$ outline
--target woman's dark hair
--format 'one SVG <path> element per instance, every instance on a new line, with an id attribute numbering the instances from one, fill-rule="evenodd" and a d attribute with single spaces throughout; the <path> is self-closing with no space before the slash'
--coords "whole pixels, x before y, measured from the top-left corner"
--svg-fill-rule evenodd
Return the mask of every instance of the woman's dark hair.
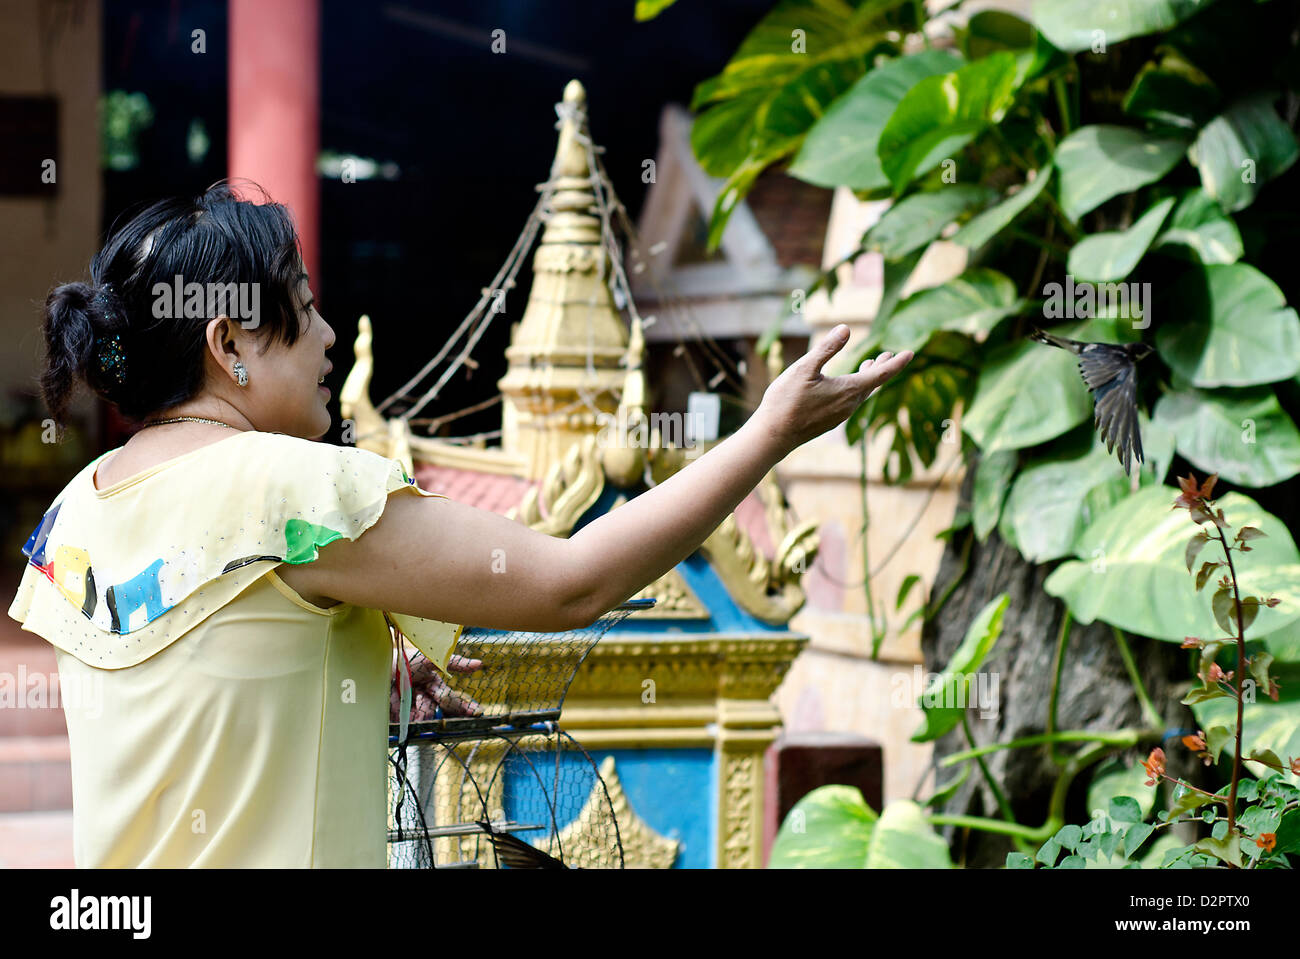
<path id="1" fill-rule="evenodd" d="M 262 340 L 262 353 L 277 339 L 292 347 L 301 332 L 294 294 L 300 280 L 300 244 L 289 211 L 255 185 L 265 203 L 256 203 L 241 196 L 225 179 L 196 197 L 156 201 L 111 232 L 108 242 L 90 263 L 91 283 L 74 282 L 55 287 L 46 298 L 43 329 L 48 353 L 40 387 L 55 422 L 62 421 L 78 378 L 128 418 L 138 420 L 192 398 L 203 388 L 205 345 L 204 331 L 209 319 L 226 311 L 205 309 L 202 317 L 190 316 L 193 310 L 170 309 L 171 295 L 154 293 L 158 283 L 173 291 L 178 275 L 183 286 L 196 282 L 207 292 L 213 283 L 230 290 L 256 290 L 258 298 L 256 333 Z M 170 301 L 159 309 L 160 294 Z M 209 308 L 215 302 L 209 294 L 204 301 Z"/>

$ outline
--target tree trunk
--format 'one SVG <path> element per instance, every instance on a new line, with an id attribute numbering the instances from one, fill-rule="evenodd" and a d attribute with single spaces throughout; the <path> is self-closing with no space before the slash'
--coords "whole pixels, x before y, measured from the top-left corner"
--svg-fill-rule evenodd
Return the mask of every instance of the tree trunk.
<path id="1" fill-rule="evenodd" d="M 965 711 L 976 746 L 1045 733 L 1057 645 L 1066 606 L 1045 592 L 1042 584 L 1056 564 L 1032 565 L 994 532 L 981 544 L 969 526 L 949 539 L 931 596 L 941 597 L 955 579 L 961 578 L 938 613 L 924 624 L 922 650 L 927 672 L 940 672 L 948 663 L 977 612 L 1003 591 L 1010 595 L 998 643 L 980 670 L 998 675 L 998 709 L 986 719 L 976 707 Z M 1113 730 L 1145 727 L 1141 709 L 1110 626 L 1099 621 L 1088 625 L 1072 622 L 1058 692 L 1057 729 Z M 1141 762 L 1157 744 L 1167 752 L 1169 774 L 1196 783 L 1203 767 L 1178 739 L 1196 725 L 1189 708 L 1178 703 L 1192 675 L 1190 653 L 1171 643 L 1138 636 L 1128 636 L 1138 672 L 1163 722 L 1161 737 L 1184 731 L 1165 742 L 1150 741 L 1128 751 L 1127 758 Z M 1062 769 L 1052 761 L 1047 745 L 997 751 L 983 757 L 1020 824 L 1039 827 L 1048 817 L 1050 797 Z M 1010 837 L 967 827 L 943 826 L 956 863 L 971 867 L 1001 867 L 1015 846 Z M 938 812 L 1002 819 L 996 799 L 976 764 L 958 790 Z M 1084 825 L 1092 812 L 1086 808 L 1086 790 L 1096 764 L 1076 775 L 1067 794 L 1064 822 Z M 960 725 L 935 742 L 935 761 L 971 747 Z M 959 508 L 969 508 L 974 468 L 967 470 Z M 1086 743 L 1067 743 L 1057 747 L 1068 757 L 1087 747 Z M 940 785 L 954 778 L 958 768 L 936 769 Z M 961 556 L 966 536 L 972 539 L 964 576 Z M 1157 799 L 1156 810 L 1167 808 L 1167 791 Z"/>

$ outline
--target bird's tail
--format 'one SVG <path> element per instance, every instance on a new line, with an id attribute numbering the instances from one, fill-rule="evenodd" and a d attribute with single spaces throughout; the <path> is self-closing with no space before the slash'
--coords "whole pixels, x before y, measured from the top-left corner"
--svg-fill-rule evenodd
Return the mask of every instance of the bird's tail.
<path id="1" fill-rule="evenodd" d="M 1029 339 L 1042 343 L 1066 349 L 1070 348 L 1069 342 L 1044 331 L 1040 328 L 1034 327 L 1028 335 Z"/>

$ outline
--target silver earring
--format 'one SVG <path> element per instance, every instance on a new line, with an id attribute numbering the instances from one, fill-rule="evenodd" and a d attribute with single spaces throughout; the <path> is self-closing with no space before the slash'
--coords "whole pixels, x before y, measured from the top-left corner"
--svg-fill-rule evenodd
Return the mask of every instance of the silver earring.
<path id="1" fill-rule="evenodd" d="M 233 368 L 236 375 L 238 385 L 242 387 L 247 385 L 248 379 L 248 373 L 242 361 L 237 360 Z"/>

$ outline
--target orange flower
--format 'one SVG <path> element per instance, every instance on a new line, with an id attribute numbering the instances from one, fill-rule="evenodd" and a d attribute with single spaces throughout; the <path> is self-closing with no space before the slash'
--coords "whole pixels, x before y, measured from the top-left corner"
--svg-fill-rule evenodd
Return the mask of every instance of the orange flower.
<path id="1" fill-rule="evenodd" d="M 1256 841 L 1256 845 L 1268 852 L 1272 852 L 1276 845 L 1276 837 L 1274 833 L 1263 833 Z"/>
<path id="2" fill-rule="evenodd" d="M 1165 773 L 1165 755 L 1164 750 L 1158 747 L 1153 749 L 1148 758 L 1143 764 L 1150 778 L 1146 781 L 1145 785 L 1156 785 L 1159 779 Z"/>
<path id="3" fill-rule="evenodd" d="M 1207 749 L 1203 731 L 1198 731 L 1197 734 L 1182 737 L 1183 744 L 1190 750 L 1199 752 Z"/>

